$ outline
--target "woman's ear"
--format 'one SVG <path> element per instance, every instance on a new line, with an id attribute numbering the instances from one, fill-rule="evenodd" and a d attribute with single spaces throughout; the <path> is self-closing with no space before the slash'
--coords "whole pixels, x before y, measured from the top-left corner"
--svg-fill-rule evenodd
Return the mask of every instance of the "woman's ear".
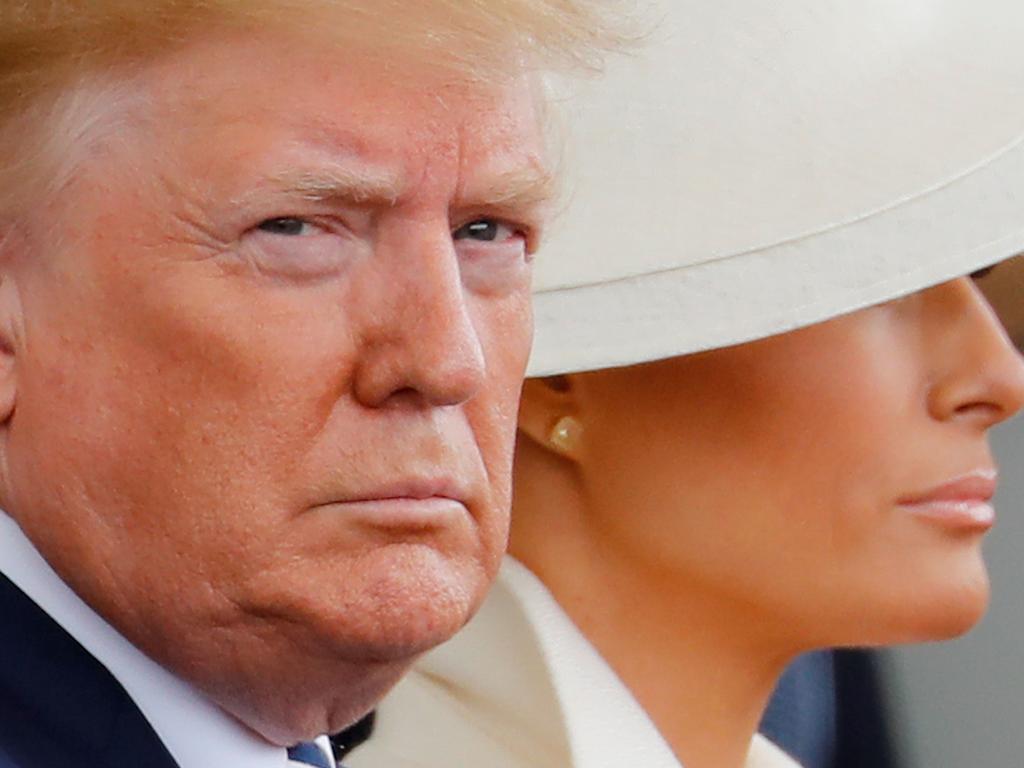
<path id="1" fill-rule="evenodd" d="M 553 376 L 544 378 L 527 379 L 524 385 L 520 409 L 518 426 L 521 436 L 530 440 L 541 448 L 569 459 L 576 459 L 583 435 L 583 425 L 576 400 L 573 376 Z"/>

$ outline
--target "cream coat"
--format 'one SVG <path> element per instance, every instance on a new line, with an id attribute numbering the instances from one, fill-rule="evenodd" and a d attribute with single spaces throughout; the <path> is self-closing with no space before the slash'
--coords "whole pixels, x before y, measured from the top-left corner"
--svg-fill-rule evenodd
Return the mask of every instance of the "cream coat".
<path id="1" fill-rule="evenodd" d="M 375 736 L 345 761 L 352 768 L 681 768 L 678 760 L 630 692 L 573 624 L 543 585 L 523 565 L 507 558 L 493 592 L 476 618 L 452 641 L 426 656 L 379 707 Z M 764 739 L 756 737 L 745 768 L 799 768 L 796 763 Z"/>

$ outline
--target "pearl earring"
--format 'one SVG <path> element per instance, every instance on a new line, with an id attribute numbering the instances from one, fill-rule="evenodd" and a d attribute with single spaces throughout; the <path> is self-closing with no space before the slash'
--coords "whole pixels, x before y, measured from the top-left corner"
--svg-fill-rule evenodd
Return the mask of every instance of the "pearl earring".
<path id="1" fill-rule="evenodd" d="M 583 427 L 579 420 L 571 416 L 563 416 L 553 426 L 549 435 L 549 444 L 559 452 L 565 454 L 571 453 L 577 448 L 583 431 Z"/>

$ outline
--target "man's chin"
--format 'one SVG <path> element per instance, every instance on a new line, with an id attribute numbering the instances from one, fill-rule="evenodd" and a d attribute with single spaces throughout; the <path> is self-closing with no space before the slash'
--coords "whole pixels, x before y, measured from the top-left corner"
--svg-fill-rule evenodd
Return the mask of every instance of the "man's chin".
<path id="1" fill-rule="evenodd" d="M 325 606 L 324 616 L 330 616 L 327 622 L 319 622 L 323 631 L 331 635 L 336 647 L 347 655 L 359 655 L 367 661 L 396 662 L 415 657 L 448 640 L 461 629 L 476 611 L 484 597 L 493 577 L 493 569 L 474 559 L 453 558 L 428 547 L 405 547 L 375 552 L 373 556 L 363 561 L 341 590 L 343 598 L 338 605 Z"/>
<path id="2" fill-rule="evenodd" d="M 368 711 L 397 681 L 418 656 L 453 637 L 473 615 L 490 585 L 490 569 L 475 559 L 452 558 L 428 547 L 396 548 L 385 547 L 345 566 L 343 575 L 337 571 L 324 579 L 327 569 L 266 573 L 249 587 L 256 589 L 244 607 L 247 618 L 231 644 L 218 643 L 218 649 L 254 642 L 253 656 L 260 662 L 247 664 L 238 674 L 248 682 L 240 688 L 224 675 L 238 654 L 233 654 L 201 669 L 182 667 L 182 659 L 169 659 L 167 664 L 193 679 L 228 711 L 273 743 L 290 743 L 331 729 L 338 730 Z M 267 645 L 259 639 L 273 634 L 275 642 Z"/>

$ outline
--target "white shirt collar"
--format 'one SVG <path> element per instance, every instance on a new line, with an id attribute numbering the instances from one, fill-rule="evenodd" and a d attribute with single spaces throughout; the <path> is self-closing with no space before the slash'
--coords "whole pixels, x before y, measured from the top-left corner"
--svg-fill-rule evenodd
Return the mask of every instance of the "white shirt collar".
<path id="1" fill-rule="evenodd" d="M 227 766 L 244 766 L 248 768 L 283 768 L 288 764 L 286 750 L 268 743 L 218 707 L 197 690 L 143 654 L 76 595 L 49 566 L 14 521 L 0 509 L 0 571 L 18 587 L 113 674 L 145 716 L 181 768 L 223 768 Z"/>
<path id="2" fill-rule="evenodd" d="M 476 618 L 453 640 L 425 656 L 379 708 L 375 735 L 348 759 L 352 768 L 388 765 L 398 768 L 471 764 L 528 768 L 606 768 L 610 766 L 643 766 L 647 768 L 680 768 L 680 763 L 655 726 L 628 689 L 568 617 L 542 583 L 520 563 L 507 557 L 495 586 Z M 752 745 L 746 768 L 799 768 L 789 757 L 759 736 Z"/>

